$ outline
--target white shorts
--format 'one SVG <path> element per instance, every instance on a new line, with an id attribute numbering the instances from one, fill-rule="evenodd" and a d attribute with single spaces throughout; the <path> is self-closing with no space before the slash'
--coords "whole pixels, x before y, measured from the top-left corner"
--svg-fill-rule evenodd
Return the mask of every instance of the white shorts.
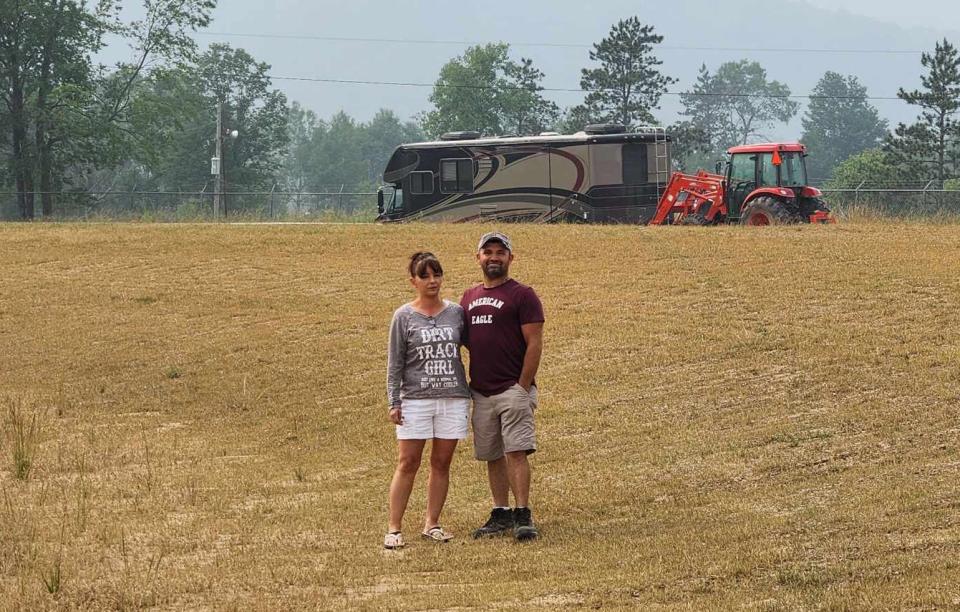
<path id="1" fill-rule="evenodd" d="M 465 439 L 468 433 L 469 413 L 469 400 L 465 398 L 443 398 L 439 399 L 402 399 L 401 410 L 402 425 L 396 426 L 397 439 Z"/>

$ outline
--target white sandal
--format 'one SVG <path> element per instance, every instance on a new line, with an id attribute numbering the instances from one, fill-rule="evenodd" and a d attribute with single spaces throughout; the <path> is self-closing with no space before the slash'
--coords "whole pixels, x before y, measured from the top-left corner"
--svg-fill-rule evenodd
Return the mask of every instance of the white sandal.
<path id="1" fill-rule="evenodd" d="M 422 533 L 422 537 L 437 542 L 446 542 L 450 540 L 454 537 L 454 535 L 444 531 L 442 527 L 438 525 L 429 529 Z"/>
<path id="2" fill-rule="evenodd" d="M 384 548 L 392 550 L 402 548 L 406 545 L 400 532 L 389 532 L 385 535 L 384 542 Z"/>

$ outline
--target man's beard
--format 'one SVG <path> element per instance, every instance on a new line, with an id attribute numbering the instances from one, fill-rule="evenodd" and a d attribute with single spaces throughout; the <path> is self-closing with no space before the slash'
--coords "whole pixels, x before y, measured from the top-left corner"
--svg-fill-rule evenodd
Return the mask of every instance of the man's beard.
<path id="1" fill-rule="evenodd" d="M 506 276 L 507 272 L 507 267 L 501 264 L 487 264 L 484 268 L 485 275 L 491 279 L 498 279 Z"/>

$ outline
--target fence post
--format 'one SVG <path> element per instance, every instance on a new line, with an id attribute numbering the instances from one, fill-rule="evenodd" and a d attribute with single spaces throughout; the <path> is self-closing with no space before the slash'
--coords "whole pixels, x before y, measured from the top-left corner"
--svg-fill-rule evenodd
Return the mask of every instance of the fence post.
<path id="1" fill-rule="evenodd" d="M 205 190 L 207 186 L 206 182 L 198 194 L 198 201 L 202 211 L 205 215 L 205 209 L 204 196 Z"/>
<path id="2" fill-rule="evenodd" d="M 270 219 L 273 220 L 274 218 L 274 192 L 276 187 L 276 183 L 273 183 L 270 194 L 269 198 L 270 206 Z"/>
<path id="3" fill-rule="evenodd" d="M 343 202 L 342 197 L 344 188 L 344 184 L 341 184 L 341 187 L 339 192 L 338 201 L 338 212 L 341 216 L 342 215 L 344 214 L 343 209 Z"/>

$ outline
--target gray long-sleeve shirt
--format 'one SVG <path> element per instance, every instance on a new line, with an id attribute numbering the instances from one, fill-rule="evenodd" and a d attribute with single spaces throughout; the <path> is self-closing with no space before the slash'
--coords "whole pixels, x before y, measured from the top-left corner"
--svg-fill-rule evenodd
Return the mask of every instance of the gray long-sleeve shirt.
<path id="1" fill-rule="evenodd" d="M 457 304 L 444 300 L 445 308 L 433 317 L 417 312 L 408 303 L 395 310 L 390 328 L 388 351 L 387 395 L 390 407 L 399 404 L 403 399 L 454 398 L 469 398 L 470 394 L 460 353 L 464 324 L 463 309 Z"/>

